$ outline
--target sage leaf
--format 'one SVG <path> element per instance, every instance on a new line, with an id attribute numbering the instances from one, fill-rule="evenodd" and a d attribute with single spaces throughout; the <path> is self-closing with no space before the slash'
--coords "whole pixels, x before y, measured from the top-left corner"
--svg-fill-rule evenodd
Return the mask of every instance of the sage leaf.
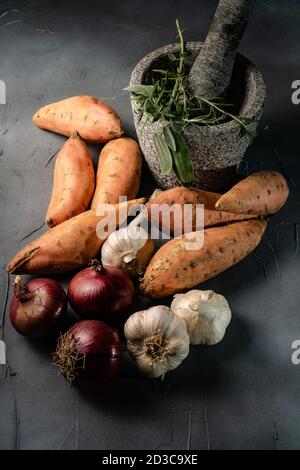
<path id="1" fill-rule="evenodd" d="M 153 104 L 152 103 L 150 99 L 148 98 L 147 98 L 144 103 L 144 109 L 146 113 L 153 114 L 154 110 Z"/>
<path id="2" fill-rule="evenodd" d="M 168 174 L 172 169 L 173 164 L 172 157 L 171 153 L 167 145 L 163 136 L 163 135 L 159 134 L 155 134 L 154 137 L 154 143 L 159 156 L 160 161 L 161 173 L 164 175 Z"/>
<path id="3" fill-rule="evenodd" d="M 165 141 L 168 146 L 172 151 L 176 151 L 176 145 L 174 137 L 170 128 L 171 127 L 165 126 L 163 129 L 163 133 Z"/>
<path id="4" fill-rule="evenodd" d="M 187 145 L 183 137 L 177 132 L 173 132 L 173 136 L 175 140 L 176 146 L 176 151 L 172 151 L 173 163 L 174 161 L 177 176 L 180 182 L 184 185 L 188 186 L 192 185 L 193 181 L 193 170 L 192 163 L 190 159 Z"/>
<path id="5" fill-rule="evenodd" d="M 168 55 L 168 59 L 172 62 L 174 62 L 178 60 L 178 59 L 174 54 L 170 53 Z"/>
<path id="6" fill-rule="evenodd" d="M 128 91 L 137 95 L 141 95 L 146 97 L 150 97 L 152 95 L 154 87 L 154 85 L 132 85 L 123 89 L 126 91 Z"/>

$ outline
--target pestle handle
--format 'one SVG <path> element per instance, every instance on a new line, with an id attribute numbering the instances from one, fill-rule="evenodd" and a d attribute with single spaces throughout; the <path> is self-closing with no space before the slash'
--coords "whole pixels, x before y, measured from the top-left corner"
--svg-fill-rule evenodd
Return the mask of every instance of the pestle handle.
<path id="1" fill-rule="evenodd" d="M 223 95 L 229 84 L 231 79 L 233 67 L 240 42 L 248 23 L 255 0 L 220 0 L 206 39 L 190 71 L 188 78 L 188 84 L 190 88 L 196 96 L 203 96 L 209 99 L 213 99 Z"/>

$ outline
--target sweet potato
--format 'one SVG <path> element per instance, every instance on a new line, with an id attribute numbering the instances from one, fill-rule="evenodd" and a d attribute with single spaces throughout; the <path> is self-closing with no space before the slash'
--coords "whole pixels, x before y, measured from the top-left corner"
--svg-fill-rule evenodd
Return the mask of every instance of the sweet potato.
<path id="1" fill-rule="evenodd" d="M 46 232 L 23 248 L 10 262 L 7 267 L 8 272 L 16 274 L 52 274 L 65 272 L 77 269 L 87 264 L 90 259 L 96 257 L 101 246 L 107 237 L 99 238 L 96 232 L 97 226 L 103 217 L 97 216 L 94 210 L 89 210 L 69 219 Z M 117 221 L 120 209 L 123 208 L 125 217 L 130 208 L 135 205 L 144 203 L 144 199 L 139 199 L 126 202 L 121 204 L 113 205 L 111 209 L 116 209 L 116 213 Z"/>
<path id="2" fill-rule="evenodd" d="M 102 203 L 119 203 L 119 196 L 125 196 L 129 199 L 135 198 L 139 188 L 141 175 L 142 159 L 140 148 L 138 144 L 132 139 L 127 137 L 123 137 L 112 141 L 104 146 L 99 156 L 99 161 L 96 182 L 96 188 L 91 207 L 96 210 L 98 205 Z"/>
<path id="3" fill-rule="evenodd" d="M 76 132 L 65 142 L 57 157 L 55 163 L 53 187 L 51 198 L 46 216 L 46 222 L 49 227 L 53 227 L 58 224 L 85 211 L 88 207 L 94 192 L 95 184 L 95 175 L 92 160 L 86 145 L 80 138 Z"/>
<path id="4" fill-rule="evenodd" d="M 221 196 L 216 203 L 215 207 L 217 210 L 228 211 L 238 214 L 247 213 L 257 215 L 271 215 L 278 211 L 285 203 L 288 197 L 289 193 L 288 185 L 284 177 L 279 173 L 275 171 L 260 171 L 249 176 L 235 185 L 231 190 Z"/>
<path id="5" fill-rule="evenodd" d="M 204 246 L 199 249 L 187 249 L 186 243 L 196 239 L 197 232 L 193 232 L 182 237 L 171 240 L 160 248 L 151 260 L 145 273 L 140 288 L 141 292 L 153 298 L 163 297 L 195 286 L 208 279 L 213 277 L 229 268 L 241 260 L 254 250 L 259 243 L 266 228 L 266 221 L 256 219 L 238 222 L 221 227 L 210 228 L 204 231 Z"/>
<path id="6" fill-rule="evenodd" d="M 70 137 L 75 130 L 81 138 L 87 141 L 95 143 L 102 143 L 121 136 L 123 131 L 119 117 L 112 108 L 94 97 L 82 95 L 69 98 L 47 105 L 39 109 L 33 116 L 33 121 L 38 127 Z"/>
<path id="7" fill-rule="evenodd" d="M 151 222 L 163 231 L 178 234 L 182 234 L 187 231 L 184 225 L 184 205 L 189 204 L 193 205 L 192 214 L 192 230 L 203 229 L 197 225 L 195 204 L 204 204 L 204 227 L 208 227 L 212 226 L 221 225 L 229 222 L 248 219 L 256 217 L 248 214 L 236 214 L 215 210 L 215 205 L 221 194 L 194 189 L 190 189 L 182 187 L 176 187 L 159 193 L 156 197 L 150 199 L 146 205 Z M 180 205 L 182 217 L 174 217 L 174 212 L 170 212 L 170 220 L 164 220 L 162 213 L 163 207 L 159 212 L 151 211 L 152 206 L 156 204 L 170 206 L 176 203 Z"/>

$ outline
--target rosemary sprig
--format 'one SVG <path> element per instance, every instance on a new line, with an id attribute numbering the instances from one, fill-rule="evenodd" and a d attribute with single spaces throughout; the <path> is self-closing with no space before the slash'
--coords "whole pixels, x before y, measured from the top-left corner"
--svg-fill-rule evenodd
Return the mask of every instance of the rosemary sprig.
<path id="1" fill-rule="evenodd" d="M 190 126 L 203 133 L 203 126 L 213 127 L 231 119 L 238 123 L 242 130 L 252 139 L 256 135 L 248 126 L 248 122 L 237 117 L 225 109 L 232 105 L 224 103 L 220 100 L 210 100 L 202 96 L 194 96 L 185 84 L 188 73 L 186 62 L 185 46 L 183 32 L 177 19 L 176 24 L 180 46 L 179 52 L 168 55 L 168 68 L 152 70 L 152 84 L 133 85 L 124 89 L 132 93 L 132 99 L 135 101 L 139 120 L 151 123 L 161 121 L 165 122 L 163 131 L 155 135 L 154 142 L 160 161 L 162 174 L 167 174 L 174 168 L 180 182 L 184 185 L 189 185 L 193 183 L 193 171 L 183 133 Z"/>
<path id="2" fill-rule="evenodd" d="M 256 133 L 250 129 L 246 122 L 242 120 L 236 116 L 220 108 L 220 106 L 217 106 L 215 102 L 209 100 L 201 96 L 196 96 L 196 98 L 203 102 L 207 104 L 209 108 L 213 108 L 221 114 L 227 118 L 229 117 L 240 125 L 241 127 L 249 136 L 254 138 L 256 135 Z M 222 106 L 233 106 L 230 104 L 222 103 Z"/>

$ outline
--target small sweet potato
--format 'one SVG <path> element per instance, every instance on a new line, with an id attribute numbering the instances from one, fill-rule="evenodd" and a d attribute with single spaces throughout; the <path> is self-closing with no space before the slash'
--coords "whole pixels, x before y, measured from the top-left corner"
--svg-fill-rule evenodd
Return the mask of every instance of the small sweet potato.
<path id="1" fill-rule="evenodd" d="M 75 130 L 79 134 L 81 138 L 89 142 L 98 143 L 102 143 L 121 136 L 123 132 L 120 119 L 116 113 L 111 107 L 94 97 L 82 95 L 65 99 L 45 106 L 39 109 L 33 116 L 33 121 L 38 127 L 70 137 Z"/>
<path id="2" fill-rule="evenodd" d="M 210 228 L 204 231 L 204 246 L 199 249 L 187 249 L 187 242 L 191 243 L 196 240 L 197 232 L 193 232 L 169 241 L 159 249 L 151 260 L 145 273 L 139 290 L 146 295 L 155 298 L 167 296 L 195 286 L 213 277 L 229 268 L 241 260 L 254 250 L 261 240 L 266 227 L 266 221 L 257 219 L 238 222 L 221 227 Z"/>
<path id="3" fill-rule="evenodd" d="M 223 224 L 235 221 L 249 219 L 255 217 L 248 214 L 236 214 L 215 210 L 215 205 L 221 195 L 216 193 L 200 190 L 181 187 L 174 188 L 161 192 L 155 197 L 151 198 L 146 205 L 149 217 L 154 225 L 159 226 L 160 230 L 172 234 L 182 234 L 187 231 L 184 225 L 184 206 L 188 204 L 193 206 L 192 211 L 192 231 L 203 229 L 203 227 L 197 226 L 196 213 L 196 204 L 204 204 L 204 227 L 209 227 Z M 170 220 L 165 220 L 162 213 L 165 205 L 170 207 L 175 204 L 180 205 L 182 217 L 178 217 L 174 216 L 174 212 L 170 211 Z M 161 205 L 162 209 L 157 212 L 150 209 L 155 205 Z"/>
<path id="4" fill-rule="evenodd" d="M 97 216 L 95 211 L 88 210 L 60 224 L 49 230 L 23 248 L 10 262 L 7 267 L 7 271 L 14 274 L 50 274 L 61 273 L 77 269 L 87 264 L 90 259 L 96 257 L 100 248 L 107 237 L 101 238 L 97 235 L 97 225 L 107 214 L 103 216 Z M 116 221 L 121 209 L 123 210 L 122 216 L 126 217 L 129 209 L 133 206 L 144 203 L 144 199 L 139 199 L 116 205 L 112 205 L 111 210 L 116 208 Z"/>
<path id="5" fill-rule="evenodd" d="M 95 184 L 95 175 L 92 160 L 86 145 L 75 132 L 65 143 L 58 154 L 55 162 L 53 188 L 51 198 L 46 216 L 46 222 L 49 227 L 53 227 L 58 224 L 85 211 L 88 207 L 94 192 Z"/>
<path id="6" fill-rule="evenodd" d="M 119 202 L 119 196 L 127 196 L 128 200 L 136 197 L 140 183 L 142 163 L 142 157 L 139 145 L 132 138 L 124 137 L 114 140 L 106 144 L 100 153 L 96 181 L 96 188 L 91 207 L 96 210 L 98 205 L 102 203 L 110 203 L 114 204 Z"/>
<path id="7" fill-rule="evenodd" d="M 279 173 L 275 171 L 260 171 L 249 176 L 235 185 L 233 188 L 219 198 L 215 205 L 216 210 L 227 211 L 238 214 L 245 213 L 264 216 L 276 213 L 285 203 L 288 197 L 289 193 L 288 185 L 284 177 Z"/>

